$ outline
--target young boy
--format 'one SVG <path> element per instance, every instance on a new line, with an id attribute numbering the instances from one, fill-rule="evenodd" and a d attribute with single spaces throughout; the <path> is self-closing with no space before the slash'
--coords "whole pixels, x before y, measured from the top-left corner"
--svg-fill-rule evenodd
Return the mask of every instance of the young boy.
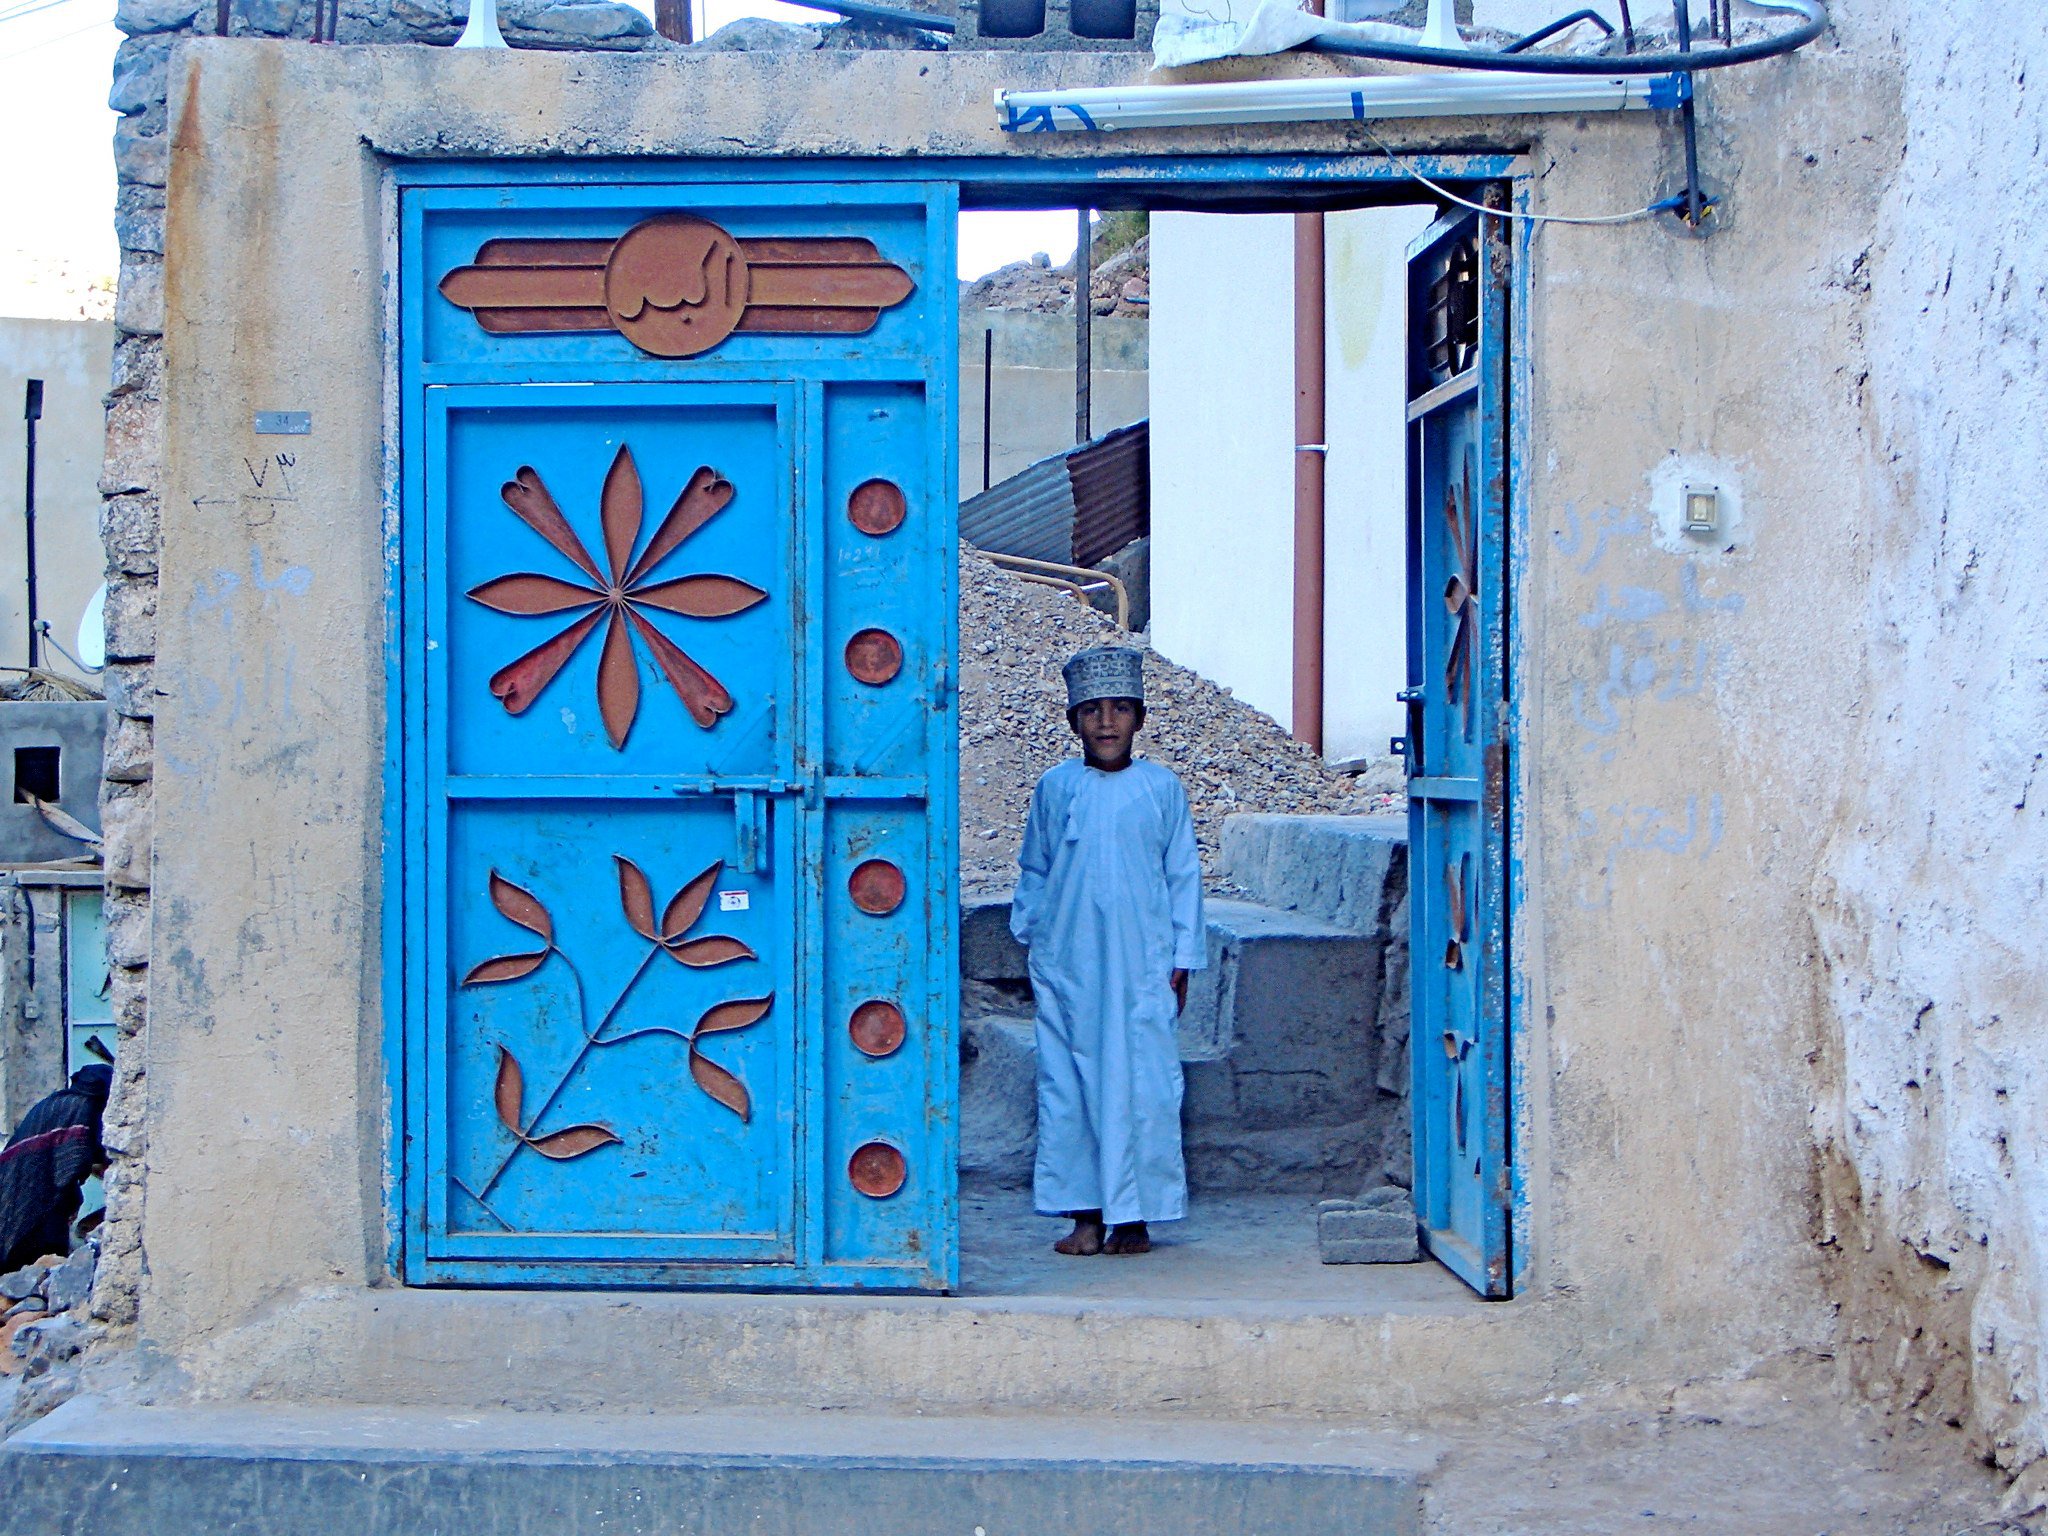
<path id="1" fill-rule="evenodd" d="M 1049 770 L 1033 790 L 1010 926 L 1027 948 L 1037 1011 L 1038 1109 L 1035 1204 L 1040 1213 L 1071 1216 L 1074 1229 L 1054 1247 L 1066 1255 L 1142 1254 L 1151 1247 L 1147 1222 L 1182 1218 L 1186 1199 L 1180 1128 L 1182 1085 L 1174 1020 L 1185 1001 L 1188 974 L 1207 963 L 1199 857 L 1185 789 L 1169 768 L 1132 758 L 1133 739 L 1145 720 L 1141 652 L 1102 646 L 1077 653 L 1063 668 L 1070 722 L 1084 753 Z"/>

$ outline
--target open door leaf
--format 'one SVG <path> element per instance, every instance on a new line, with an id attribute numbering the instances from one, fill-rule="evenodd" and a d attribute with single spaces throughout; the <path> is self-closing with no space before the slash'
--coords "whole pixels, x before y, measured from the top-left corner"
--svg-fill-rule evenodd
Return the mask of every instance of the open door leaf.
<path id="1" fill-rule="evenodd" d="M 536 970 L 546 959 L 550 951 L 544 950 L 537 952 L 507 955 L 494 957 L 481 962 L 465 975 L 460 985 L 469 986 L 521 979 Z"/>
<path id="2" fill-rule="evenodd" d="M 696 968 L 707 968 L 738 960 L 759 958 L 755 952 L 741 940 L 727 936 L 709 936 L 672 945 L 669 952 L 683 964 Z"/>
<path id="3" fill-rule="evenodd" d="M 584 1124 L 571 1127 L 539 1138 L 529 1139 L 527 1143 L 533 1150 L 548 1158 L 559 1161 L 575 1158 L 606 1145 L 622 1143 L 622 1139 L 607 1127 L 599 1124 Z"/>
<path id="4" fill-rule="evenodd" d="M 540 936 L 547 943 L 552 944 L 553 936 L 552 921 L 547 909 L 529 892 L 511 883 L 493 870 L 490 875 L 489 888 L 492 901 L 499 912 L 512 922 Z"/>
<path id="5" fill-rule="evenodd" d="M 656 939 L 651 887 L 646 875 L 633 861 L 621 855 L 614 855 L 618 868 L 622 906 L 626 919 L 635 932 L 650 940 Z"/>
<path id="6" fill-rule="evenodd" d="M 672 942 L 681 937 L 702 915 L 723 866 L 720 859 L 686 883 L 668 905 L 662 919 L 662 939 Z"/>
<path id="7" fill-rule="evenodd" d="M 751 1113 L 750 1097 L 747 1090 L 737 1077 L 699 1053 L 693 1045 L 688 1062 L 693 1079 L 710 1097 L 738 1114 L 743 1121 L 750 1121 Z"/>
<path id="8" fill-rule="evenodd" d="M 769 1011 L 774 1000 L 772 993 L 760 998 L 733 1000 L 715 1005 L 702 1014 L 692 1038 L 715 1033 L 737 1030 L 755 1023 Z"/>
<path id="9" fill-rule="evenodd" d="M 495 1087 L 495 1106 L 501 1122 L 515 1135 L 525 1139 L 522 1121 L 523 1091 L 523 1071 L 519 1062 L 506 1047 L 500 1044 L 498 1068 Z"/>

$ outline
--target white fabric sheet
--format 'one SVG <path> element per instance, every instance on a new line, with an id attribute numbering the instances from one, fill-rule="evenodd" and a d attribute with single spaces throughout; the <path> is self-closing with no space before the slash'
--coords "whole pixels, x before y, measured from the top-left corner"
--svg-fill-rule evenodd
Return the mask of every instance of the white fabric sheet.
<path id="1" fill-rule="evenodd" d="M 1142 759 L 1115 773 L 1094 769 L 1074 758 L 1047 772 L 1034 791 L 1020 855 L 1020 877 L 1012 905 L 1011 930 L 1027 948 L 1037 1010 L 1038 1134 L 1034 1196 L 1037 1209 L 1050 1215 L 1099 1208 L 1109 1223 L 1176 1220 L 1185 1214 L 1186 1192 L 1180 1133 L 1181 1078 L 1170 977 L 1173 969 L 1199 970 L 1207 963 L 1199 856 L 1185 790 L 1171 770 Z"/>

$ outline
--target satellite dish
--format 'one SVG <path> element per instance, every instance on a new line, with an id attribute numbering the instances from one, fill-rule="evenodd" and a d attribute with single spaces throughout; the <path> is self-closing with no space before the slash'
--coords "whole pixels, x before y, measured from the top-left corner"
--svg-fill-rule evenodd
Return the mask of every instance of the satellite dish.
<path id="1" fill-rule="evenodd" d="M 85 667 L 95 671 L 104 666 L 106 658 L 104 615 L 108 586 L 103 582 L 98 586 L 86 605 L 81 618 L 77 635 L 77 657 Z"/>

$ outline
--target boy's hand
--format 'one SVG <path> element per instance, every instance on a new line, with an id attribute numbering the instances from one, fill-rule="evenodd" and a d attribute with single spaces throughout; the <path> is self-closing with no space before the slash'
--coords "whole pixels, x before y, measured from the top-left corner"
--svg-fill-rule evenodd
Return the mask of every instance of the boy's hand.
<path id="1" fill-rule="evenodd" d="M 1183 1012 L 1186 1004 L 1189 979 L 1189 971 L 1177 968 L 1171 973 L 1170 986 L 1177 1000 L 1176 1014 Z"/>

